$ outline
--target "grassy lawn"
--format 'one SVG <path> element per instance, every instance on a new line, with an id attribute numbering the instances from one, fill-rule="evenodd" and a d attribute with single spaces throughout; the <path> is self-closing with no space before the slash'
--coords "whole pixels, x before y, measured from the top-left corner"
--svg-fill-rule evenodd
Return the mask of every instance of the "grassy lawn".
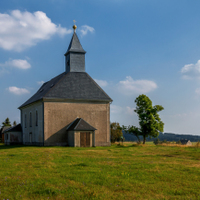
<path id="1" fill-rule="evenodd" d="M 83 148 L 57 147 L 39 147 L 17 146 L 8 146 L 0 145 L 0 200 L 23 199 L 118 199 L 200 199 L 200 148 L 190 147 L 162 146 L 156 146 L 151 143 L 142 146 L 127 144 L 124 146 L 113 145 L 109 147 Z"/>

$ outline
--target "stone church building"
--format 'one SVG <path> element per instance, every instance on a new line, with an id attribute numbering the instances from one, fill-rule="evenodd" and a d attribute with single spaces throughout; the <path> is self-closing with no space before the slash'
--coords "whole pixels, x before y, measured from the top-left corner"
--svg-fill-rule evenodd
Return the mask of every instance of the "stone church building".
<path id="1" fill-rule="evenodd" d="M 85 71 L 85 52 L 76 34 L 76 26 L 74 25 L 74 32 L 70 43 L 66 53 L 65 54 L 65 71 L 42 85 L 34 95 L 19 107 L 21 114 L 21 118 L 22 140 L 23 144 L 28 145 L 53 146 L 106 146 L 110 145 L 110 104 L 112 100 L 103 90 Z"/>

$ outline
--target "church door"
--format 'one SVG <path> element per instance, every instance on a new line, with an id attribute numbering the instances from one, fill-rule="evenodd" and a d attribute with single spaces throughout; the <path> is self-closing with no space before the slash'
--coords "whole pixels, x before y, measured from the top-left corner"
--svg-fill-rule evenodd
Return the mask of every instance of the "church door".
<path id="1" fill-rule="evenodd" d="M 83 147 L 90 147 L 90 132 L 81 132 L 80 135 L 80 146 Z"/>

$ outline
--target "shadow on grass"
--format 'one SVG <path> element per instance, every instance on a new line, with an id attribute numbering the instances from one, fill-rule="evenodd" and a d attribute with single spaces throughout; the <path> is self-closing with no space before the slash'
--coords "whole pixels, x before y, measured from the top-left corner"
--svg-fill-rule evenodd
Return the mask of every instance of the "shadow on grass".
<path id="1" fill-rule="evenodd" d="M 4 145 L 1 144 L 0 146 L 0 150 L 7 149 L 21 148 L 38 148 L 39 147 L 46 148 L 46 145 L 45 147 L 43 146 L 33 146 L 19 145 L 6 145 L 2 144 Z"/>

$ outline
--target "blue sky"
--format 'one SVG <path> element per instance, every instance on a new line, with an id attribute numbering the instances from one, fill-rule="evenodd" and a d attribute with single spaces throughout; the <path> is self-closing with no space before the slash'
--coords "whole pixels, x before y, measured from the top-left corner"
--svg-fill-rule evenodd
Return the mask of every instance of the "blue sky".
<path id="1" fill-rule="evenodd" d="M 0 122 L 4 121 L 7 116 L 12 121 L 20 122 L 20 113 L 17 108 L 36 92 L 43 82 L 47 81 L 64 71 L 64 54 L 68 47 L 72 34 L 73 19 L 77 21 L 77 34 L 86 53 L 86 71 L 108 94 L 113 100 L 111 107 L 111 122 L 117 121 L 122 125 L 138 125 L 137 116 L 134 112 L 135 105 L 134 100 L 139 94 L 147 94 L 154 104 L 162 105 L 164 109 L 160 114 L 161 118 L 165 124 L 164 131 L 182 134 L 191 134 L 200 135 L 200 124 L 198 123 L 200 116 L 200 16 L 199 8 L 200 2 L 196 1 L 182 0 L 86 0 L 46 0 L 42 1 L 36 0 L 0 0 L 0 90 L 1 94 L 0 113 Z"/>

